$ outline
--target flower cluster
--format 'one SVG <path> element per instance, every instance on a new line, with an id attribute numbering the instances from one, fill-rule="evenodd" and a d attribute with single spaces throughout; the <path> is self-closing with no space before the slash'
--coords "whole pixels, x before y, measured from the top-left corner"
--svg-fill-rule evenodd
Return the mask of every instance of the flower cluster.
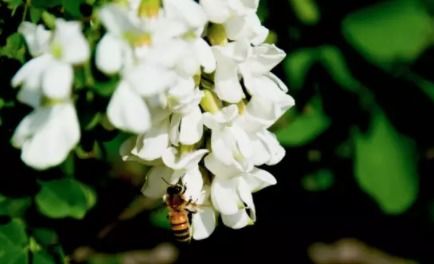
<path id="1" fill-rule="evenodd" d="M 219 215 L 226 226 L 237 229 L 253 223 L 256 217 L 252 193 L 276 183 L 275 177 L 259 166 L 277 164 L 286 154 L 274 135 L 268 129 L 294 102 L 285 85 L 270 71 L 285 58 L 285 53 L 273 45 L 265 42 L 269 30 L 262 26 L 256 13 L 259 0 L 185 0 L 131 0 L 106 4 L 98 10 L 98 17 L 105 29 L 105 34 L 96 46 L 95 66 L 107 76 L 119 76 L 119 82 L 107 107 L 107 116 L 113 127 L 135 134 L 123 144 L 120 151 L 123 159 L 137 161 L 151 166 L 142 192 L 145 196 L 160 198 L 166 193 L 167 183 L 174 184 L 180 182 L 187 187 L 185 196 L 199 206 L 199 211 L 192 216 L 193 239 L 204 239 L 213 232 Z M 18 99 L 35 107 L 35 111 L 23 120 L 16 131 L 13 141 L 17 147 L 22 147 L 23 160 L 32 167 L 43 168 L 59 164 L 79 140 L 80 133 L 76 115 L 71 99 L 72 65 L 82 63 L 89 58 L 89 49 L 77 23 L 58 20 L 53 33 L 26 22 L 21 28 L 31 53 L 35 58 L 22 67 L 13 80 L 14 85 L 23 85 Z"/>

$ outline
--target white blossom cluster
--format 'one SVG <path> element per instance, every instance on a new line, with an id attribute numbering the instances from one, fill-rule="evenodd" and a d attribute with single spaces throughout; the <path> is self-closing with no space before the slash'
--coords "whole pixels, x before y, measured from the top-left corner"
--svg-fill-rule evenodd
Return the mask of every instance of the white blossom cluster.
<path id="1" fill-rule="evenodd" d="M 287 87 L 270 71 L 285 58 L 285 53 L 274 45 L 264 43 L 269 31 L 261 24 L 256 12 L 260 0 L 161 0 L 130 0 L 106 4 L 98 10 L 98 17 L 105 29 L 105 34 L 96 46 L 95 59 L 96 67 L 108 76 L 117 75 L 121 79 L 107 106 L 107 117 L 114 127 L 135 134 L 122 145 L 120 152 L 124 160 L 134 160 L 152 166 L 147 175 L 147 180 L 142 190 L 145 196 L 160 198 L 166 193 L 167 183 L 174 184 L 180 182 L 186 186 L 185 196 L 199 206 L 199 210 L 192 217 L 193 239 L 204 239 L 214 231 L 218 214 L 226 226 L 237 229 L 253 223 L 256 218 L 252 193 L 276 183 L 275 177 L 259 166 L 277 164 L 286 154 L 274 135 L 268 129 L 288 109 L 294 105 L 293 98 L 287 94 Z M 42 169 L 59 164 L 79 141 L 80 131 L 72 99 L 73 66 L 89 60 L 89 48 L 77 23 L 58 20 L 54 33 L 25 22 L 20 28 L 26 39 L 31 55 L 35 57 L 21 68 L 12 81 L 14 86 L 21 85 L 19 100 L 32 106 L 36 109 L 19 124 L 12 142 L 22 149 L 22 158 L 28 165 Z"/>

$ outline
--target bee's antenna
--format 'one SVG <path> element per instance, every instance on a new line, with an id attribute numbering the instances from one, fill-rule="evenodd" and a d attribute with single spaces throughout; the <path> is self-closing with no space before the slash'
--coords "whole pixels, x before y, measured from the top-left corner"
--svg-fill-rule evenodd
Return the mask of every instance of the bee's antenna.
<path id="1" fill-rule="evenodd" d="M 170 186 L 171 185 L 167 180 L 162 177 L 161 178 L 166 184 Z"/>

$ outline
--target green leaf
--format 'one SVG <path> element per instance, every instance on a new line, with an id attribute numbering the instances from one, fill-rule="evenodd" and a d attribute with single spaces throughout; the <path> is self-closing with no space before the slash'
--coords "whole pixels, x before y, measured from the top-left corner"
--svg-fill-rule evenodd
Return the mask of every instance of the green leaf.
<path id="1" fill-rule="evenodd" d="M 302 178 L 302 185 L 306 190 L 311 191 L 322 191 L 326 190 L 332 186 L 334 181 L 334 176 L 332 172 L 328 169 L 321 169 L 312 173 L 307 175 Z"/>
<path id="2" fill-rule="evenodd" d="M 6 45 L 0 48 L 0 56 L 5 56 L 9 58 L 15 59 L 23 63 L 26 49 L 25 47 L 24 38 L 18 33 L 13 33 L 8 37 L 6 41 Z"/>
<path id="3" fill-rule="evenodd" d="M 385 1 L 368 8 L 357 11 L 351 14 L 344 20 L 342 29 L 347 39 L 361 52 L 369 59 L 373 62 L 386 66 L 391 63 L 398 61 L 411 62 L 421 54 L 425 48 L 433 43 L 433 24 L 430 16 L 419 1 L 409 0 L 397 0 L 393 1 Z"/>
<path id="4" fill-rule="evenodd" d="M 299 89 L 303 86 L 306 75 L 308 71 L 317 58 L 317 48 L 304 48 L 292 53 L 288 55 L 284 62 L 284 68 L 289 80 L 289 84 L 292 89 Z"/>
<path id="5" fill-rule="evenodd" d="M 44 9 L 38 8 L 31 6 L 30 9 L 30 18 L 33 24 L 34 23 L 38 23 L 41 18 L 43 10 Z"/>
<path id="6" fill-rule="evenodd" d="M 23 4 L 23 0 L 1 0 L 6 3 L 7 3 L 7 7 L 12 10 L 13 14 L 17 8 L 21 5 Z"/>
<path id="7" fill-rule="evenodd" d="M 318 23 L 320 19 L 320 15 L 319 10 L 314 0 L 290 0 L 290 2 L 299 20 L 306 24 L 311 25 L 317 24 Z"/>
<path id="8" fill-rule="evenodd" d="M 32 235 L 34 237 L 38 244 L 39 244 L 44 247 L 46 247 L 58 243 L 58 238 L 56 233 L 52 230 L 44 228 L 38 228 L 33 230 Z"/>
<path id="9" fill-rule="evenodd" d="M 36 196 L 36 203 L 40 211 L 45 215 L 52 218 L 58 218 L 71 217 L 79 219 L 83 218 L 88 210 L 94 205 L 96 200 L 95 193 L 87 186 L 75 180 L 67 178 L 68 179 L 64 179 L 41 182 L 42 187 L 40 191 Z"/>
<path id="10" fill-rule="evenodd" d="M 364 135 L 359 132 L 355 133 L 355 175 L 362 189 L 372 196 L 386 213 L 395 214 L 401 213 L 410 207 L 417 197 L 418 189 L 418 177 L 416 156 L 416 151 L 413 142 L 396 131 L 382 112 L 376 112 L 373 117 L 369 133 Z"/>
<path id="11" fill-rule="evenodd" d="M 84 1 L 80 0 L 62 0 L 62 4 L 63 6 L 65 11 L 70 15 L 75 18 L 77 18 L 81 17 L 80 6 Z"/>
<path id="12" fill-rule="evenodd" d="M 14 199 L 3 196 L 0 193 L 0 215 L 8 215 L 14 217 L 22 216 L 27 209 L 30 205 L 32 200 L 28 197 L 22 198 L 18 198 Z"/>
<path id="13" fill-rule="evenodd" d="M 0 226 L 0 263 L 5 264 L 27 264 L 27 252 L 26 248 L 27 242 L 27 236 L 25 232 L 25 226 L 22 221 L 17 219 L 13 219 L 10 223 Z"/>
<path id="14" fill-rule="evenodd" d="M 39 251 L 33 254 L 33 264 L 56 264 L 56 263 L 52 256 L 50 256 L 47 252 L 43 251 Z"/>
<path id="15" fill-rule="evenodd" d="M 340 50 L 334 46 L 322 46 L 319 51 L 320 55 L 320 59 L 323 65 L 329 72 L 333 79 L 343 87 L 351 91 L 355 92 L 359 92 L 362 85 L 354 78 L 349 70 L 344 57 Z"/>
<path id="16" fill-rule="evenodd" d="M 290 123 L 285 127 L 281 129 L 277 130 L 276 134 L 278 139 L 280 143 L 286 146 L 300 146 L 308 143 L 314 139 L 326 130 L 330 125 L 331 121 L 327 115 L 323 112 L 322 108 L 322 104 L 320 96 L 315 96 L 307 106 L 305 110 L 300 114 L 294 116 L 294 111 L 296 110 L 291 110 L 285 115 L 287 119 L 291 119 Z"/>
<path id="17" fill-rule="evenodd" d="M 62 4 L 62 0 L 32 0 L 32 6 L 45 9 L 61 5 Z"/>
<path id="18" fill-rule="evenodd" d="M 170 223 L 168 217 L 168 211 L 166 207 L 165 207 L 152 211 L 149 217 L 150 217 L 150 221 L 153 226 L 159 227 L 165 229 L 169 229 L 170 227 Z"/>

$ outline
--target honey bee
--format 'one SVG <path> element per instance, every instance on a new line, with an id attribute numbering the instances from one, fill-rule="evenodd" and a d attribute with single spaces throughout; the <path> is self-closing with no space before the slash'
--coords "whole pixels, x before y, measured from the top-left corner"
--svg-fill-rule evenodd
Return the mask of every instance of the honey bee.
<path id="1" fill-rule="evenodd" d="M 185 199 L 184 194 L 186 190 L 186 185 L 179 183 L 168 186 L 164 199 L 168 209 L 168 215 L 169 221 L 171 225 L 171 229 L 177 241 L 182 242 L 190 242 L 192 237 L 191 221 L 191 217 L 192 213 L 196 213 L 195 205 L 192 201 L 192 199 Z"/>

